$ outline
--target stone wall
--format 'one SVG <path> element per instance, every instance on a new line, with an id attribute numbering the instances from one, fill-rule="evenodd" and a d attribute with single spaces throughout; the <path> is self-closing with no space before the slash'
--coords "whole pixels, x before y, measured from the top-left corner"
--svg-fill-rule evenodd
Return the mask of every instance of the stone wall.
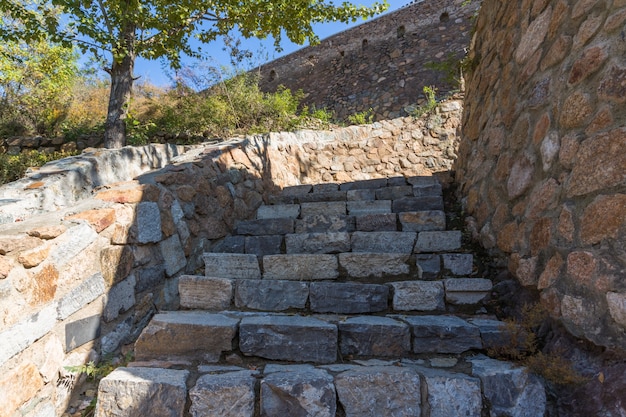
<path id="1" fill-rule="evenodd" d="M 470 55 L 475 70 L 468 79 L 463 125 L 464 137 L 456 167 L 467 211 L 473 216 L 475 234 L 485 246 L 510 256 L 509 269 L 525 287 L 538 291 L 544 307 L 574 335 L 609 348 L 626 350 L 626 73 L 626 0 L 552 0 L 508 2 L 484 0 L 477 24 L 477 31 Z"/>
<path id="2" fill-rule="evenodd" d="M 462 58 L 469 43 L 472 20 L 480 2 L 475 1 L 463 6 L 464 0 L 425 0 L 414 2 L 410 5 L 323 40 L 317 45 L 308 47 L 257 68 L 261 76 L 260 86 L 265 91 L 275 91 L 280 84 L 294 91 L 302 89 L 307 95 L 303 102 L 311 107 L 332 109 L 339 119 L 372 109 L 376 120 L 395 118 L 406 114 L 405 109 L 416 104 L 423 96 L 423 86 L 436 86 L 442 94 L 454 87 L 446 79 L 445 72 L 424 67 L 428 62 L 440 63 L 448 60 Z"/>
<path id="3" fill-rule="evenodd" d="M 171 163 L 162 169 L 145 172 L 132 180 L 134 169 L 146 165 L 145 156 L 155 152 L 149 148 L 96 151 L 50 164 L 19 182 L 0 187 L 0 192 L 10 191 L 13 197 L 2 199 L 0 206 L 25 199 L 33 210 L 15 216 L 0 226 L 0 417 L 61 416 L 72 394 L 73 378 L 63 367 L 84 364 L 132 342 L 156 310 L 178 308 L 178 276 L 202 269 L 201 254 L 229 233 L 237 220 L 250 218 L 258 207 L 273 192 L 285 186 L 307 183 L 356 180 L 404 175 L 425 175 L 451 169 L 456 152 L 461 113 L 460 101 L 444 103 L 436 113 L 424 120 L 406 118 L 324 132 L 277 133 L 188 148 L 184 154 L 162 160 Z M 32 197 L 31 190 L 37 190 L 36 195 L 53 195 L 64 179 L 80 176 L 101 181 L 89 189 L 84 181 L 65 181 L 63 193 L 78 196 L 59 200 L 54 205 L 33 203 L 47 201 Z M 110 173 L 120 168 L 117 177 Z"/>

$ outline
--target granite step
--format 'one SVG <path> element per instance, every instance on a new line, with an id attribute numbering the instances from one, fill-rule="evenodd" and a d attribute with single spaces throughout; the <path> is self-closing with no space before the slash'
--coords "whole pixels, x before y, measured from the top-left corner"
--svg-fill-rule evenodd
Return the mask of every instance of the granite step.
<path id="1" fill-rule="evenodd" d="M 100 382 L 96 416 L 115 415 L 121 417 L 144 415 L 182 417 L 185 412 L 185 403 L 189 404 L 189 416 L 232 417 L 278 416 L 361 417 L 402 416 L 412 417 L 480 417 L 484 415 L 543 417 L 546 407 L 545 389 L 541 381 L 522 367 L 476 354 L 461 360 L 458 365 L 451 367 L 449 358 L 419 360 L 362 361 L 344 364 L 324 365 L 287 365 L 267 364 L 251 369 L 235 366 L 213 366 L 201 365 L 188 371 L 159 368 L 132 367 L 118 368 Z"/>
<path id="2" fill-rule="evenodd" d="M 506 343 L 509 336 L 503 323 L 485 319 L 473 322 L 451 315 L 419 315 L 391 314 L 380 316 L 357 315 L 349 316 L 326 314 L 309 315 L 268 313 L 249 313 L 229 310 L 216 313 L 195 310 L 157 313 L 135 343 L 135 356 L 138 361 L 161 360 L 165 361 L 194 360 L 206 363 L 216 363 L 228 355 L 294 362 L 333 363 L 340 357 L 385 357 L 392 356 L 409 357 L 413 354 L 461 354 L 471 351 L 481 351 Z M 480 331 L 484 326 L 486 337 Z"/>

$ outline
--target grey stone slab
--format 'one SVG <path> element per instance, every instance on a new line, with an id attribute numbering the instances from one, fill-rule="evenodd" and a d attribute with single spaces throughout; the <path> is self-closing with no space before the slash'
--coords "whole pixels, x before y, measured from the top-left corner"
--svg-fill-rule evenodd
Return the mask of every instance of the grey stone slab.
<path id="1" fill-rule="evenodd" d="M 412 231 L 416 232 L 431 231 L 443 231 L 446 227 L 446 219 L 444 211 L 436 210 L 429 211 L 419 211 L 398 213 L 398 219 L 401 225 L 402 231 Z"/>
<path id="2" fill-rule="evenodd" d="M 56 316 L 59 320 L 63 320 L 76 312 L 106 292 L 106 285 L 102 273 L 97 273 L 86 279 L 83 283 L 76 287 L 58 301 L 57 308 L 57 312 Z"/>
<path id="3" fill-rule="evenodd" d="M 287 195 L 280 194 L 276 195 L 269 195 L 267 198 L 267 202 L 272 205 L 285 204 L 296 204 L 298 203 L 297 198 L 297 196 L 293 195 Z"/>
<path id="4" fill-rule="evenodd" d="M 410 255 L 397 253 L 369 253 L 365 252 L 359 253 L 351 252 L 353 253 L 340 253 L 338 256 L 340 267 L 344 270 L 348 277 L 355 278 L 379 277 L 388 276 L 402 276 L 408 274 L 410 270 L 409 263 Z"/>
<path id="5" fill-rule="evenodd" d="M 439 370 L 423 369 L 418 372 L 420 372 L 427 387 L 427 401 L 430 412 L 430 417 L 449 417 L 453 416 L 474 417 L 481 417 L 482 405 L 482 400 L 480 379 L 463 374 Z"/>
<path id="6" fill-rule="evenodd" d="M 437 278 L 441 271 L 441 260 L 440 255 L 432 254 L 416 254 L 416 265 L 418 269 L 419 277 L 425 279 L 430 279 Z"/>
<path id="7" fill-rule="evenodd" d="M 301 372 L 308 371 L 316 369 L 314 365 L 308 364 L 285 365 L 281 364 L 269 363 L 264 367 L 263 372 L 264 375 L 268 375 L 272 373 L 281 372 L 285 373 L 286 372 Z"/>
<path id="8" fill-rule="evenodd" d="M 392 200 L 401 198 L 406 197 L 413 197 L 413 186 L 409 185 L 397 185 L 383 188 L 376 190 L 376 200 Z"/>
<path id="9" fill-rule="evenodd" d="M 115 352 L 119 347 L 123 341 L 130 340 L 133 323 L 133 317 L 131 316 L 125 320 L 117 325 L 114 329 L 105 334 L 101 338 L 101 350 L 104 355 Z"/>
<path id="10" fill-rule="evenodd" d="M 335 417 L 337 409 L 336 402 L 336 393 L 332 377 L 326 371 L 319 369 L 313 369 L 297 372 L 272 373 L 261 380 L 260 397 L 260 410 L 261 416 L 307 417 L 311 416 L 322 417 Z"/>
<path id="11" fill-rule="evenodd" d="M 214 253 L 205 253 L 203 257 L 205 265 L 205 275 L 211 277 L 242 279 L 261 279 L 261 273 L 258 260 L 256 256 L 251 254 Z"/>
<path id="12" fill-rule="evenodd" d="M 159 265 L 155 266 L 136 269 L 134 273 L 136 277 L 136 287 L 135 289 L 137 293 L 142 292 L 146 290 L 154 287 L 158 285 L 165 280 L 165 269 L 163 265 Z"/>
<path id="13" fill-rule="evenodd" d="M 274 218 L 272 219 L 263 219 L 240 221 L 236 223 L 235 228 L 237 234 L 242 235 L 250 235 L 254 236 L 265 235 L 275 235 L 293 233 L 294 229 L 294 219 L 288 218 Z"/>
<path id="14" fill-rule="evenodd" d="M 398 176 L 396 177 L 392 177 L 388 178 L 388 186 L 399 186 L 406 185 L 407 183 L 407 181 L 406 177 L 402 176 Z"/>
<path id="15" fill-rule="evenodd" d="M 437 252 L 457 250 L 461 248 L 461 231 L 426 231 L 418 233 L 417 241 L 415 245 L 415 253 L 424 252 Z"/>
<path id="16" fill-rule="evenodd" d="M 222 373 L 242 371 L 247 370 L 242 367 L 231 365 L 199 365 L 197 368 L 199 373 L 203 374 L 210 373 Z"/>
<path id="17" fill-rule="evenodd" d="M 349 233 L 345 232 L 331 232 L 327 233 L 302 233 L 285 235 L 285 245 L 287 254 L 307 253 L 314 254 L 325 254 L 347 252 L 351 250 Z"/>
<path id="18" fill-rule="evenodd" d="M 492 283 L 489 279 L 475 278 L 450 278 L 444 280 L 444 282 L 446 293 L 446 301 L 451 304 L 460 305 L 466 305 L 477 304 L 488 295 L 492 288 Z"/>
<path id="19" fill-rule="evenodd" d="M 247 356 L 257 356 L 269 359 L 302 362 L 328 363 L 336 361 L 338 334 L 336 326 L 314 318 L 298 316 L 255 316 L 242 318 L 239 330 L 239 346 L 242 353 Z"/>
<path id="20" fill-rule="evenodd" d="M 430 186 L 440 184 L 440 182 L 438 178 L 433 176 L 415 176 L 411 177 L 407 177 L 406 180 L 408 184 L 415 186 Z"/>
<path id="21" fill-rule="evenodd" d="M 458 253 L 460 254 L 441 254 L 444 270 L 453 275 L 461 276 L 463 275 L 467 276 L 473 273 L 473 254 Z"/>
<path id="22" fill-rule="evenodd" d="M 335 183 L 322 183 L 320 184 L 314 184 L 312 187 L 312 193 L 322 193 L 326 192 L 339 191 L 339 184 Z"/>
<path id="23" fill-rule="evenodd" d="M 367 367 L 360 369 L 356 369 L 341 373 L 335 377 L 335 385 L 339 401 L 344 408 L 346 417 L 380 417 L 384 416 L 405 417 L 422 417 L 421 402 L 421 388 L 420 375 L 412 368 L 387 366 L 385 367 Z"/>
<path id="24" fill-rule="evenodd" d="M 299 196 L 305 194 L 307 194 L 311 192 L 313 188 L 313 186 L 309 184 L 301 184 L 303 185 L 289 186 L 284 188 L 281 193 L 285 196 Z"/>
<path id="25" fill-rule="evenodd" d="M 399 253 L 410 254 L 413 250 L 417 233 L 413 232 L 353 232 L 351 238 L 352 252 L 368 252 L 391 253 Z"/>
<path id="26" fill-rule="evenodd" d="M 160 252 L 164 260 L 165 270 L 166 275 L 170 277 L 174 275 L 185 267 L 187 263 L 184 251 L 179 238 L 177 234 L 175 234 L 159 243 Z"/>
<path id="27" fill-rule="evenodd" d="M 292 218 L 298 218 L 300 214 L 300 204 L 277 204 L 275 205 L 261 205 L 257 210 L 256 219 Z"/>
<path id="28" fill-rule="evenodd" d="M 204 375 L 199 378 L 194 387 L 190 390 L 189 395 L 191 401 L 190 412 L 193 417 L 253 417 L 255 405 L 255 387 L 256 379 L 251 371 L 247 370 L 214 375 Z"/>
<path id="29" fill-rule="evenodd" d="M 480 378 L 484 395 L 490 404 L 490 415 L 494 417 L 498 416 L 521 417 L 544 417 L 546 410 L 546 397 L 545 388 L 538 377 L 529 373 L 526 368 L 515 366 L 510 363 L 489 358 L 482 355 L 468 360 L 472 365 L 472 374 Z"/>
<path id="30" fill-rule="evenodd" d="M 116 369 L 100 381 L 98 389 L 98 400 L 95 413 L 95 417 L 135 417 L 140 416 L 163 417 L 183 417 L 187 394 L 186 381 L 189 375 L 189 371 L 152 368 L 144 368 L 140 367 L 126 368 L 121 367 Z"/>
<path id="31" fill-rule="evenodd" d="M 392 308 L 396 311 L 440 311 L 445 309 L 444 294 L 444 284 L 439 281 L 403 281 L 391 283 L 393 290 Z"/>
<path id="32" fill-rule="evenodd" d="M 369 214 L 376 214 L 391 213 L 391 200 L 356 200 L 352 201 L 347 201 L 347 210 L 349 215 L 356 216 L 364 215 Z"/>
<path id="33" fill-rule="evenodd" d="M 369 214 L 356 216 L 356 230 L 365 232 L 382 231 L 397 231 L 397 215 L 394 213 L 383 213 L 381 214 Z"/>
<path id="34" fill-rule="evenodd" d="M 108 292 L 106 296 L 105 303 L 102 315 L 105 322 L 110 322 L 114 320 L 122 313 L 126 312 L 134 306 L 136 301 L 135 294 L 136 280 L 134 274 L 130 274 L 128 278 L 113 286 Z"/>
<path id="35" fill-rule="evenodd" d="M 413 336 L 413 353 L 461 353 L 469 350 L 482 348 L 482 342 L 480 337 L 480 333 L 477 327 L 457 317 L 451 316 L 409 316 L 402 319 L 411 325 Z"/>
<path id="36" fill-rule="evenodd" d="M 336 255 L 322 254 L 287 254 L 283 255 L 270 255 L 262 257 L 263 267 L 263 279 L 300 280 L 315 280 L 334 279 L 339 276 L 338 267 L 338 261 Z"/>
<path id="37" fill-rule="evenodd" d="M 347 214 L 346 209 L 346 201 L 336 201 L 334 202 L 306 202 L 301 204 L 301 219 L 309 216 L 323 215 L 324 216 L 343 216 Z"/>
<path id="38" fill-rule="evenodd" d="M 137 205 L 136 212 L 136 216 L 135 220 L 137 228 L 137 239 L 138 243 L 155 243 L 160 241 L 162 237 L 160 211 L 157 203 L 153 202 L 141 202 Z"/>
<path id="39" fill-rule="evenodd" d="M 340 190 L 349 190 L 370 189 L 375 189 L 387 186 L 387 178 L 376 178 L 378 179 L 363 180 L 340 184 Z"/>
<path id="40" fill-rule="evenodd" d="M 500 348 L 506 346 L 510 346 L 512 342 L 512 338 L 513 334 L 511 325 L 501 321 L 493 319 L 479 319 L 473 318 L 468 320 L 469 323 L 479 328 L 483 345 L 483 349 L 489 349 Z"/>
<path id="41" fill-rule="evenodd" d="M 239 308 L 243 307 L 256 310 L 273 311 L 283 311 L 291 308 L 302 309 L 305 307 L 309 292 L 308 284 L 304 282 L 275 280 L 239 280 L 236 287 L 235 304 Z"/>
<path id="42" fill-rule="evenodd" d="M 392 211 L 397 213 L 404 212 L 438 210 L 442 210 L 444 209 L 442 197 L 427 196 L 425 197 L 406 197 L 393 200 L 392 207 Z"/>
<path id="43" fill-rule="evenodd" d="M 442 196 L 442 186 L 438 183 L 439 184 L 425 185 L 417 185 L 413 186 L 413 194 L 415 197 L 436 196 Z"/>
<path id="44" fill-rule="evenodd" d="M 55 305 L 49 305 L 36 313 L 28 317 L 4 331 L 0 333 L 0 366 L 6 362 L 12 357 L 26 348 L 52 330 L 57 321 L 57 313 Z"/>
<path id="45" fill-rule="evenodd" d="M 320 282 L 314 282 L 310 284 L 310 307 L 313 312 L 324 313 L 330 312 L 341 314 L 354 314 L 383 311 L 388 308 L 388 297 L 389 289 L 386 285 L 370 284 L 348 283 Z"/>
<path id="46" fill-rule="evenodd" d="M 409 326 L 405 323 L 387 317 L 369 316 L 347 318 L 345 321 L 340 321 L 337 325 L 339 331 L 340 351 L 344 356 L 348 355 L 367 356 L 396 356 L 400 357 L 411 351 L 411 338 Z"/>
<path id="47" fill-rule="evenodd" d="M 355 230 L 355 218 L 352 216 L 343 215 L 339 216 L 334 216 L 321 214 L 309 216 L 296 220 L 295 227 L 295 233 L 310 233 L 333 232 L 351 232 Z"/>
<path id="48" fill-rule="evenodd" d="M 315 192 L 308 194 L 301 195 L 297 197 L 297 201 L 301 204 L 305 203 L 322 202 L 345 202 L 347 198 L 346 191 L 341 191 L 337 190 L 335 191 Z"/>
<path id="49" fill-rule="evenodd" d="M 234 287 L 233 280 L 224 278 L 219 278 L 200 276 L 184 275 L 179 277 L 179 286 L 180 304 L 181 308 L 212 310 L 221 310 L 229 308 L 232 300 Z"/>
<path id="50" fill-rule="evenodd" d="M 376 189 L 355 189 L 347 191 L 347 201 L 371 201 L 376 199 Z"/>
<path id="51" fill-rule="evenodd" d="M 259 256 L 263 256 L 273 254 L 280 254 L 283 246 L 283 235 L 266 235 L 262 236 L 245 236 L 245 253 Z"/>
<path id="52" fill-rule="evenodd" d="M 183 358 L 203 360 L 209 362 L 217 362 L 222 352 L 232 350 L 239 320 L 220 314 L 216 314 L 200 311 L 172 311 L 155 315 L 149 324 L 143 331 L 135 343 L 135 355 L 137 360 L 149 360 L 156 359 L 163 360 Z"/>
<path id="53" fill-rule="evenodd" d="M 215 244 L 211 250 L 211 252 L 220 253 L 245 253 L 245 236 L 235 235 L 237 236 L 228 236 L 224 238 L 216 244 Z"/>
<path id="54" fill-rule="evenodd" d="M 65 324 L 65 342 L 64 351 L 67 353 L 84 344 L 96 339 L 96 338 L 100 337 L 101 329 L 100 314 L 92 316 L 70 322 Z"/>

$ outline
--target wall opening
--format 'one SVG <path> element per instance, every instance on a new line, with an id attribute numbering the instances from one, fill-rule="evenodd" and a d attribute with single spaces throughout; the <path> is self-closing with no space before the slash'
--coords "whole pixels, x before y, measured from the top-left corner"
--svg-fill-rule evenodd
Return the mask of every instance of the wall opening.
<path id="1" fill-rule="evenodd" d="M 366 49 L 368 45 L 368 41 L 367 39 L 363 39 L 362 42 L 362 49 Z"/>
<path id="2" fill-rule="evenodd" d="M 406 34 L 406 30 L 404 25 L 403 25 L 397 28 L 397 37 L 398 39 L 402 39 L 404 38 Z"/>
<path id="3" fill-rule="evenodd" d="M 449 13 L 447 12 L 445 12 L 440 15 L 440 22 L 445 23 L 449 21 L 450 19 Z"/>
<path id="4" fill-rule="evenodd" d="M 269 81 L 272 82 L 276 80 L 277 76 L 276 70 L 272 69 L 269 74 Z"/>

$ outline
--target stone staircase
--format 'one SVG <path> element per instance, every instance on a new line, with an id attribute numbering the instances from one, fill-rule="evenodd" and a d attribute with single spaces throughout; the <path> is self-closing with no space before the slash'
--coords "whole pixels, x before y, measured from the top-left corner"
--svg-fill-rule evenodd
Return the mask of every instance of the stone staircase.
<path id="1" fill-rule="evenodd" d="M 491 280 L 476 276 L 472 254 L 463 251 L 460 231 L 447 230 L 440 182 L 434 177 L 402 177 L 341 184 L 302 185 L 288 188 L 258 209 L 256 220 L 238 222 L 235 232 L 204 254 L 205 276 L 183 276 L 179 278 L 180 310 L 157 313 L 135 343 L 135 362 L 132 367 L 119 368 L 100 382 L 96 416 L 265 416 L 288 417 L 311 416 L 412 416 L 421 417 L 544 416 L 546 397 L 541 381 L 522 368 L 484 356 L 486 349 L 507 343 L 508 336 L 501 322 L 488 315 L 481 302 L 491 291 Z"/>

